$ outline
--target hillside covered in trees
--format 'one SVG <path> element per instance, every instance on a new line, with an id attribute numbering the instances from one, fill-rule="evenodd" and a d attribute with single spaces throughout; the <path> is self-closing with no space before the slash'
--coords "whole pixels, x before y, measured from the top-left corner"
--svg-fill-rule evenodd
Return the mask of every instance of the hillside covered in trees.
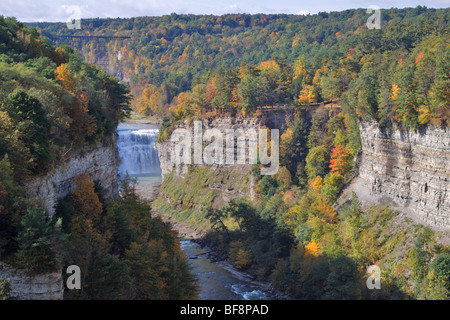
<path id="1" fill-rule="evenodd" d="M 283 15 L 237 15 L 214 16 L 177 15 L 123 19 L 83 19 L 81 30 L 69 30 L 62 24 L 35 23 L 31 25 L 52 41 L 63 41 L 57 35 L 103 35 L 132 37 L 123 43 L 84 40 L 74 43 L 86 60 L 93 62 L 107 57 L 110 68 L 121 69 L 135 98 L 132 107 L 138 112 L 163 119 L 159 140 L 165 141 L 176 124 L 188 120 L 227 116 L 260 116 L 259 107 L 278 105 L 306 106 L 330 101 L 338 108 L 319 107 L 310 120 L 300 111 L 282 128 L 280 146 L 280 168 L 276 176 L 260 176 L 258 165 L 254 166 L 255 198 L 251 203 L 246 199 L 236 199 L 220 209 L 212 208 L 213 199 L 201 197 L 202 179 L 215 174 L 204 168 L 190 169 L 182 182 L 170 175 L 161 188 L 171 203 L 182 203 L 185 213 L 199 205 L 203 207 L 202 218 L 211 220 L 212 230 L 207 240 L 237 267 L 252 274 L 258 279 L 271 279 L 274 285 L 298 299 L 450 299 L 450 248 L 438 242 L 442 234 L 404 218 L 388 207 L 365 208 L 356 195 L 346 204 L 338 208 L 336 202 L 342 190 L 356 175 L 355 161 L 361 149 L 359 121 L 376 121 L 384 128 L 418 129 L 431 125 L 448 127 L 450 114 L 449 9 L 406 8 L 381 10 L 381 29 L 367 29 L 367 10 L 350 10 L 305 16 Z M 365 285 L 367 267 L 373 264 L 382 265 L 383 289 L 369 291 Z M 178 210 L 166 204 L 160 204 L 167 212 Z"/>
<path id="2" fill-rule="evenodd" d="M 354 107 L 357 114 L 367 119 L 377 119 L 386 125 L 393 120 L 414 128 L 429 122 L 446 125 L 449 115 L 446 87 L 448 79 L 448 9 L 429 9 L 420 6 L 416 8 L 381 10 L 381 29 L 368 29 L 366 24 L 369 14 L 362 9 L 303 16 L 289 15 L 252 15 L 240 14 L 220 16 L 173 15 L 160 17 L 143 17 L 127 19 L 82 19 L 82 30 L 70 30 L 63 24 L 36 23 L 32 25 L 52 41 L 70 43 L 79 48 L 86 61 L 94 62 L 106 58 L 111 70 L 121 69 L 130 80 L 129 85 L 135 98 L 134 107 L 143 114 L 183 118 L 209 111 L 227 111 L 244 114 L 254 112 L 259 105 L 302 105 L 325 101 L 347 100 Z M 129 40 L 119 41 L 68 39 L 57 38 L 56 35 L 83 35 L 130 36 Z"/>
<path id="3" fill-rule="evenodd" d="M 100 181 L 92 181 L 88 173 L 75 176 L 73 190 L 65 199 L 60 199 L 53 218 L 39 206 L 37 199 L 27 198 L 25 190 L 27 182 L 38 176 L 51 173 L 56 167 L 88 145 L 94 148 L 99 142 L 115 133 L 117 125 L 129 112 L 130 97 L 128 89 L 115 78 L 93 65 L 86 64 L 69 46 L 53 47 L 33 29 L 29 29 L 14 19 L 0 17 L 0 261 L 25 270 L 27 274 L 34 275 L 49 272 L 60 272 L 69 265 L 75 264 L 80 267 L 83 277 L 82 289 L 66 293 L 66 299 L 163 299 L 196 297 L 196 287 L 174 232 L 161 220 L 151 218 L 148 205 L 135 194 L 133 185 L 127 177 L 122 181 L 121 196 L 117 199 L 105 199 Z M 8 284 L 0 276 L 0 299 L 9 298 Z"/>

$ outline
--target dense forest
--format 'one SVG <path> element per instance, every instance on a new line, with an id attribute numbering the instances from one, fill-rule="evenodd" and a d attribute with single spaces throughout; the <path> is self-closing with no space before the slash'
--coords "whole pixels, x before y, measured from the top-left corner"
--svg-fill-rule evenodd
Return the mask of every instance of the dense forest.
<path id="1" fill-rule="evenodd" d="M 195 298 L 196 286 L 174 232 L 159 219 L 150 217 L 150 207 L 136 195 L 132 181 L 127 176 L 122 180 L 121 195 L 118 199 L 105 200 L 101 184 L 86 173 L 75 177 L 73 191 L 65 199 L 60 199 L 53 218 L 40 207 L 37 200 L 28 198 L 25 191 L 25 184 L 36 176 L 48 173 L 86 145 L 95 145 L 112 134 L 123 117 L 129 114 L 130 95 L 128 89 L 115 78 L 95 66 L 84 63 L 79 55 L 69 46 L 53 47 L 33 29 L 29 29 L 14 19 L 0 17 L 0 260 L 25 270 L 30 275 L 63 270 L 69 265 L 75 264 L 79 266 L 83 275 L 83 289 L 65 293 L 65 298 L 72 299 L 163 299 Z M 0 299 L 8 298 L 10 288 L 5 280 L 0 278 Z"/>
<path id="2" fill-rule="evenodd" d="M 282 128 L 280 151 L 280 169 L 275 176 L 260 176 L 258 165 L 252 170 L 256 188 L 256 201 L 236 199 L 219 209 L 212 209 L 214 196 L 202 186 L 212 179 L 221 179 L 215 172 L 206 168 L 191 168 L 183 181 L 169 174 L 161 189 L 171 203 L 182 203 L 182 208 L 171 207 L 161 198 L 156 203 L 161 209 L 178 217 L 199 224 L 209 219 L 212 230 L 207 237 L 208 242 L 239 268 L 254 275 L 258 279 L 270 279 L 276 287 L 298 299 L 449 299 L 450 249 L 438 243 L 439 233 L 406 219 L 398 223 L 399 214 L 388 207 L 365 208 L 355 193 L 350 203 L 337 209 L 336 202 L 342 189 L 355 175 L 354 161 L 360 150 L 359 121 L 375 120 L 385 127 L 398 126 L 414 130 L 428 125 L 449 126 L 449 62 L 448 9 L 436 10 L 420 8 L 382 10 L 382 29 L 369 31 L 366 26 L 367 14 L 360 9 L 306 16 L 268 15 L 186 16 L 174 15 L 157 18 L 141 18 L 118 20 L 85 20 L 89 34 L 127 35 L 132 37 L 123 48 L 96 49 L 88 41 L 82 48 L 85 59 L 95 59 L 95 55 L 109 55 L 114 63 L 114 52 L 121 50 L 121 65 L 131 73 L 129 87 L 136 93 L 135 111 L 165 119 L 158 138 L 165 141 L 176 122 L 222 116 L 259 116 L 258 107 L 278 105 L 306 106 L 330 101 L 338 108 L 319 107 L 309 122 L 301 111 Z M 382 266 L 383 290 L 368 290 L 365 283 L 367 267 L 373 264 Z M 45 34 L 70 32 L 54 25 L 39 24 Z"/>
<path id="3" fill-rule="evenodd" d="M 356 138 L 352 143 L 352 123 L 344 112 L 338 109 L 333 114 L 324 106 L 308 122 L 302 113 L 298 113 L 286 126 L 280 142 L 280 168 L 274 176 L 260 174 L 261 165 L 254 165 L 250 173 L 242 172 L 240 177 L 230 177 L 236 183 L 223 188 L 245 189 L 238 184 L 254 181 L 254 199 L 236 198 L 218 209 L 215 205 L 214 190 L 204 188 L 226 179 L 230 172 L 201 167 L 190 168 L 183 179 L 171 174 L 167 174 L 161 189 L 163 195 L 154 203 L 160 210 L 194 226 L 210 228 L 205 240 L 218 254 L 219 259 L 228 259 L 239 269 L 249 273 L 259 280 L 270 280 L 275 287 L 295 299 L 415 299 L 446 300 L 450 298 L 450 247 L 438 241 L 445 233 L 417 223 L 387 206 L 364 204 L 354 192 L 351 199 L 343 204 L 336 203 L 344 187 L 349 185 L 357 173 L 354 160 L 360 148 Z M 381 269 L 381 290 L 369 290 L 366 285 L 367 269 L 371 265 L 378 265 Z"/>
<path id="4" fill-rule="evenodd" d="M 299 299 L 450 299 L 450 248 L 438 243 L 439 233 L 405 218 L 399 222 L 399 213 L 387 207 L 365 208 L 355 193 L 350 202 L 338 208 L 336 202 L 342 190 L 356 175 L 355 162 L 361 147 L 358 121 L 376 121 L 385 128 L 397 126 L 416 130 L 427 125 L 448 126 L 450 113 L 449 9 L 428 9 L 420 6 L 416 8 L 381 10 L 381 29 L 368 29 L 366 23 L 369 13 L 360 9 L 303 16 L 289 15 L 254 15 L 238 14 L 219 16 L 171 15 L 160 17 L 143 17 L 127 19 L 82 19 L 82 30 L 70 30 L 62 23 L 33 23 L 31 31 L 43 34 L 43 43 L 68 41 L 55 35 L 87 35 L 130 36 L 127 41 L 81 40 L 67 43 L 77 48 L 86 61 L 97 62 L 106 58 L 110 69 L 121 70 L 124 81 L 135 98 L 130 105 L 139 113 L 164 119 L 158 139 L 165 141 L 176 124 L 182 121 L 224 116 L 260 116 L 259 107 L 278 105 L 306 106 L 330 101 L 336 108 L 318 107 L 309 121 L 300 110 L 282 129 L 280 144 L 280 169 L 275 176 L 260 176 L 258 164 L 252 170 L 256 193 L 255 200 L 235 199 L 221 208 L 213 208 L 213 197 L 202 197 L 202 181 L 216 175 L 210 168 L 190 168 L 183 182 L 169 175 L 160 188 L 173 203 L 182 203 L 191 214 L 195 208 L 204 207 L 200 215 L 197 211 L 196 220 L 209 220 L 211 227 L 207 240 L 238 268 L 254 275 L 256 279 L 271 280 L 276 287 Z M 382 266 L 382 290 L 368 290 L 365 283 L 367 266 L 374 264 Z M 160 199 L 155 204 L 167 211 L 176 211 Z M 73 198 L 61 203 L 78 209 Z M 124 252 L 120 245 L 113 251 L 121 257 Z M 64 85 L 64 69 L 57 75 Z M 107 225 L 100 225 L 101 230 L 108 230 Z"/>
<path id="5" fill-rule="evenodd" d="M 445 125 L 449 116 L 448 103 L 448 31 L 449 9 L 429 9 L 420 6 L 416 8 L 381 10 L 381 29 L 368 29 L 366 24 L 369 14 L 362 9 L 303 16 L 289 15 L 253 15 L 239 14 L 220 16 L 173 15 L 160 17 L 143 17 L 127 19 L 82 19 L 82 30 L 69 30 L 64 24 L 32 23 L 43 35 L 56 42 L 66 41 L 79 48 L 86 61 L 108 60 L 111 70 L 123 69 L 123 74 L 128 75 L 130 88 L 135 98 L 134 106 L 140 113 L 173 119 L 199 115 L 209 111 L 240 113 L 245 114 L 254 112 L 258 106 L 287 104 L 302 105 L 326 101 L 348 100 L 358 115 L 366 119 L 375 119 L 387 125 L 394 121 L 413 128 L 429 123 Z M 56 35 L 83 35 L 130 36 L 129 40 L 119 41 L 68 39 L 57 38 Z"/>

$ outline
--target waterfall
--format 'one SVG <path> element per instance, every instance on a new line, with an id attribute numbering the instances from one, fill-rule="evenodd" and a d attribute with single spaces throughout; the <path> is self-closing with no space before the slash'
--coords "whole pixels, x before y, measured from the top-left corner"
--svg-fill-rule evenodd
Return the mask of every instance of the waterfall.
<path id="1" fill-rule="evenodd" d="M 133 176 L 160 176 L 161 172 L 159 159 L 155 145 L 155 141 L 158 134 L 158 129 L 150 126 L 126 124 L 120 124 L 117 130 L 119 136 L 118 143 L 119 155 L 122 161 L 119 167 L 119 174 L 123 176 L 127 172 Z"/>

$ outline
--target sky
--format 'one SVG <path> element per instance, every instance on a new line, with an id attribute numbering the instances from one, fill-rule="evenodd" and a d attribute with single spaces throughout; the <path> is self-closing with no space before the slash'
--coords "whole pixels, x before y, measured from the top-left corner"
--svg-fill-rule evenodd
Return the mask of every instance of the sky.
<path id="1" fill-rule="evenodd" d="M 392 0 L 270 0 L 148 0 L 0 0 L 0 15 L 16 17 L 21 22 L 65 22 L 70 18 L 74 19 L 81 18 L 125 18 L 143 16 L 160 16 L 175 12 L 179 14 L 209 14 L 220 15 L 230 13 L 247 13 L 251 14 L 262 13 L 313 14 L 322 11 L 340 11 L 355 8 L 367 8 L 373 4 L 382 8 L 395 8 L 414 7 L 420 5 L 432 8 L 446 8 L 450 6 L 450 0 L 422 0 L 416 1 Z"/>

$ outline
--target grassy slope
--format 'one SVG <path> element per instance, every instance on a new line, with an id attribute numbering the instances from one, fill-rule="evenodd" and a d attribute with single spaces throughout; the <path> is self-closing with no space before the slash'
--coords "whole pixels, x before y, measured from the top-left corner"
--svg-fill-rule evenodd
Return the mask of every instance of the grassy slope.
<path id="1" fill-rule="evenodd" d="M 233 197 L 248 196 L 250 189 L 250 173 L 247 167 L 245 169 L 236 166 L 213 169 L 204 167 L 195 167 L 190 170 L 184 178 L 177 176 L 173 173 L 166 175 L 161 187 L 161 196 L 153 203 L 164 213 L 169 214 L 179 221 L 204 230 L 208 230 L 210 226 L 208 219 L 205 218 L 205 214 L 201 209 L 211 206 L 215 208 L 221 207 Z"/>

